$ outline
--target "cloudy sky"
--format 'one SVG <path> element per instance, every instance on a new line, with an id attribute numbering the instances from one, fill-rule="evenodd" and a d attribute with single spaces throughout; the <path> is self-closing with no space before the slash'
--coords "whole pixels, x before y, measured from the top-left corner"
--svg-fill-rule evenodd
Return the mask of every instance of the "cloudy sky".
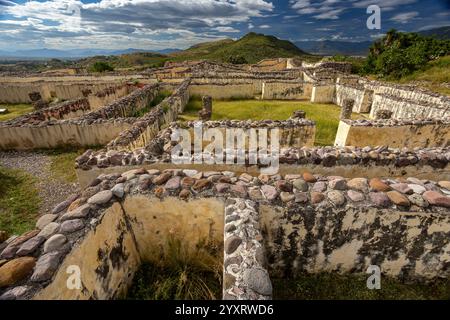
<path id="1" fill-rule="evenodd" d="M 444 0 L 95 0 L 40 0 L 36 1 L 18 0 L 0 0 L 0 50 L 39 49 L 43 48 L 66 49 L 81 48 L 114 49 L 136 48 L 143 49 L 185 48 L 196 43 L 229 37 L 235 39 L 251 31 L 268 34 L 293 41 L 326 39 L 350 41 L 358 41 L 374 39 L 392 28 L 404 31 L 415 31 L 435 27 L 450 25 L 450 0 Z M 381 30 L 368 30 L 365 22 L 369 16 L 366 12 L 368 5 L 377 4 L 381 9 Z"/>

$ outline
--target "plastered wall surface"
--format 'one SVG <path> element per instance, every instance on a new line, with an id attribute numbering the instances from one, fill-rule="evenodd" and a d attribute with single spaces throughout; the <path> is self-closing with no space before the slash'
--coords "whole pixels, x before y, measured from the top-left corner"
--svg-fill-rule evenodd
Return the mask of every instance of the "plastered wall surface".
<path id="1" fill-rule="evenodd" d="M 352 125 L 351 121 L 345 122 L 341 121 L 337 133 L 335 143 L 336 146 L 358 146 L 362 147 L 367 146 L 380 146 L 380 145 L 398 148 L 409 148 L 448 147 L 450 144 L 450 123 L 426 123 L 413 125 L 383 126 L 370 126 Z"/>

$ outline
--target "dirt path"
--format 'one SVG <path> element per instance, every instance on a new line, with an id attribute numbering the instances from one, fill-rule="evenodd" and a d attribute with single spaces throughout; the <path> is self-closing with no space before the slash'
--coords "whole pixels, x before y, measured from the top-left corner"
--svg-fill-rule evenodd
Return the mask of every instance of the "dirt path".
<path id="1" fill-rule="evenodd" d="M 1 165 L 7 168 L 24 170 L 26 172 L 37 178 L 37 188 L 42 201 L 39 213 L 40 215 L 48 213 L 58 204 L 66 199 L 71 195 L 76 193 L 79 189 L 78 183 L 69 183 L 52 177 L 50 170 L 51 161 L 51 157 L 43 153 L 35 152 L 24 152 L 12 151 L 10 152 L 0 152 L 0 165 Z"/>

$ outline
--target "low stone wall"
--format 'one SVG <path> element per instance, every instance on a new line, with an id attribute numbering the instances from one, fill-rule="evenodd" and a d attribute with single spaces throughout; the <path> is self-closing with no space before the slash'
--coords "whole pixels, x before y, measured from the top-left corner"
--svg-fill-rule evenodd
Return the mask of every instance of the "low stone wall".
<path id="1" fill-rule="evenodd" d="M 257 121 L 233 120 L 211 121 L 202 122 L 200 121 L 190 121 L 185 124 L 178 123 L 171 126 L 171 130 L 175 130 L 179 128 L 184 128 L 189 130 L 191 135 L 191 141 L 194 141 L 194 127 L 201 124 L 202 130 L 213 129 L 219 129 L 225 139 L 227 135 L 226 129 L 242 130 L 243 135 L 239 134 L 238 139 L 242 142 L 244 139 L 244 145 L 248 150 L 250 136 L 249 129 L 265 129 L 270 130 L 275 129 L 279 129 L 279 140 L 278 142 L 281 148 L 295 147 L 300 148 L 305 146 L 310 148 L 314 145 L 316 129 L 315 122 L 310 120 L 302 119 L 294 119 L 290 120 L 269 120 Z M 203 141 L 203 148 L 212 142 L 210 141 Z M 270 132 L 268 132 L 268 147 L 271 143 L 270 136 Z"/>
<path id="2" fill-rule="evenodd" d="M 255 81 L 243 81 L 240 83 L 225 83 L 227 82 L 212 84 L 208 84 L 192 83 L 189 87 L 189 92 L 190 96 L 196 95 L 200 96 L 207 95 L 211 96 L 214 99 L 227 99 L 232 98 L 253 99 L 257 96 L 261 96 L 262 90 L 262 80 L 257 80 Z"/>
<path id="3" fill-rule="evenodd" d="M 372 90 L 367 89 L 362 85 L 342 85 L 338 83 L 336 86 L 336 96 L 334 100 L 334 103 L 339 106 L 343 106 L 346 99 L 354 101 L 353 112 L 360 113 L 368 113 L 371 111 L 374 93 Z"/>
<path id="4" fill-rule="evenodd" d="M 57 120 L 63 120 L 77 118 L 87 113 L 87 112 L 95 110 L 107 105 L 116 100 L 126 95 L 135 89 L 134 87 L 127 85 L 120 85 L 122 86 L 109 87 L 95 94 L 91 94 L 86 97 L 71 101 L 64 102 L 56 106 L 39 110 L 11 120 L 7 122 L 0 123 L 0 126 L 20 126 L 26 124 L 38 125 L 39 124 L 46 121 Z"/>
<path id="5" fill-rule="evenodd" d="M 303 100 L 310 99 L 312 94 L 313 85 L 309 83 L 304 83 L 300 81 L 296 80 L 295 81 L 283 82 L 263 82 L 262 87 L 262 100 Z"/>
<path id="6" fill-rule="evenodd" d="M 190 80 L 187 80 L 177 87 L 172 95 L 163 101 L 147 114 L 139 119 L 132 128 L 123 132 L 115 139 L 108 144 L 107 149 L 110 150 L 127 150 L 131 151 L 138 148 L 141 148 L 149 144 L 159 132 L 162 126 L 170 124 L 172 122 L 177 120 L 179 114 L 183 112 L 185 107 L 189 100 L 189 93 L 188 89 Z"/>
<path id="7" fill-rule="evenodd" d="M 450 118 L 440 120 L 434 119 L 410 120 L 342 120 L 340 122 L 335 142 L 335 146 L 357 146 L 361 147 L 366 146 L 388 146 L 394 148 L 409 148 L 450 147 Z"/>
<path id="8" fill-rule="evenodd" d="M 319 83 L 315 83 L 312 89 L 311 100 L 311 102 L 316 103 L 332 103 L 335 99 L 336 92 L 336 88 L 335 84 Z"/>
<path id="9" fill-rule="evenodd" d="M 95 111 L 91 112 L 80 117 L 80 120 L 87 120 L 91 121 L 99 119 L 108 119 L 124 117 L 130 117 L 134 115 L 134 113 L 148 106 L 151 102 L 157 95 L 160 89 L 158 84 L 150 84 L 134 91 L 130 94 L 124 97 L 119 99 L 108 105 Z"/>
<path id="10" fill-rule="evenodd" d="M 122 296 L 126 291 L 141 261 L 156 259 L 164 249 L 167 237 L 179 234 L 190 246 L 224 240 L 224 299 L 269 299 L 272 295 L 272 286 L 266 264 L 272 274 L 290 276 L 300 271 L 317 272 L 335 270 L 342 272 L 364 272 L 369 264 L 379 265 L 383 274 L 405 280 L 419 280 L 449 277 L 450 223 L 450 181 L 435 181 L 415 179 L 347 179 L 336 176 L 327 177 L 310 173 L 282 176 L 278 175 L 253 177 L 247 174 L 237 176 L 230 172 L 200 172 L 189 170 L 146 170 L 141 168 L 120 174 L 102 175 L 80 194 L 61 203 L 51 213 L 38 218 L 36 230 L 11 238 L 0 244 L 0 299 L 110 299 Z M 68 288 L 74 268 L 80 271 L 81 289 Z"/>
<path id="11" fill-rule="evenodd" d="M 116 137 L 125 130 L 130 128 L 136 119 L 134 118 L 120 118 L 116 119 L 100 119 L 92 122 L 76 120 L 46 121 L 44 125 L 29 125 L 6 127 L 0 127 L 0 149 L 7 150 L 13 149 L 16 150 L 24 150 L 46 148 L 55 148 L 69 146 L 84 147 L 104 145 Z"/>
<path id="12" fill-rule="evenodd" d="M 430 101 L 422 102 L 418 100 L 412 100 L 391 95 L 383 94 L 376 94 L 373 98 L 373 104 L 370 113 L 370 115 L 373 119 L 378 110 L 388 110 L 393 112 L 392 117 L 395 119 L 406 119 L 429 118 L 433 118 L 440 119 L 446 117 L 450 117 L 450 101 L 445 105 L 434 104 Z"/>
<path id="13" fill-rule="evenodd" d="M 85 82 L 63 82 L 61 77 L 60 81 L 50 82 L 39 81 L 26 83 L 21 82 L 13 83 L 0 82 L 0 103 L 30 103 L 31 101 L 28 95 L 32 92 L 39 92 L 45 101 L 49 101 L 55 98 L 62 100 L 74 100 L 83 97 L 83 90 L 91 90 L 94 94 L 107 88 L 113 86 L 117 86 L 121 82 L 99 82 L 95 83 Z"/>
<path id="14" fill-rule="evenodd" d="M 116 138 L 119 134 L 132 127 L 137 118 L 127 118 L 139 110 L 146 107 L 157 95 L 159 88 L 158 84 L 152 84 L 136 90 L 130 94 L 102 108 L 83 115 L 79 119 L 59 120 L 35 121 L 32 113 L 30 123 L 21 123 L 22 119 L 5 122 L 0 125 L 0 131 L 2 138 L 0 141 L 0 149 L 13 149 L 20 150 L 40 148 L 54 148 L 64 146 L 91 146 L 104 145 Z M 79 104 L 75 104 L 76 107 L 87 108 L 88 100 L 82 99 Z M 109 96 L 106 93 L 99 96 Z M 45 115 L 45 111 L 39 115 Z M 26 115 L 24 119 L 28 119 Z"/>
<path id="15" fill-rule="evenodd" d="M 425 179 L 450 179 L 450 148 L 398 149 L 383 147 L 304 147 L 300 148 L 288 148 L 281 151 L 279 161 L 281 174 L 297 174 L 308 170 L 327 175 L 332 175 L 336 174 L 347 177 L 366 177 L 413 176 Z M 124 172 L 138 166 L 144 166 L 149 169 L 185 168 L 199 170 L 205 170 L 228 171 L 258 175 L 261 169 L 258 165 L 250 165 L 247 157 L 245 165 L 229 164 L 195 164 L 192 157 L 192 164 L 174 165 L 171 159 L 171 154 L 173 146 L 170 141 L 172 132 L 170 128 L 160 132 L 147 147 L 128 151 L 101 150 L 97 151 L 89 150 L 76 160 L 77 174 L 81 185 L 87 185 L 98 175 L 103 173 Z"/>
<path id="16" fill-rule="evenodd" d="M 448 190 L 433 182 L 411 178 L 407 180 L 352 179 L 348 180 L 337 177 L 314 177 L 309 184 L 302 179 L 283 182 L 298 191 L 297 195 L 285 194 L 284 199 L 292 199 L 292 204 L 268 205 L 260 205 L 260 212 L 264 243 L 267 250 L 270 274 L 279 277 L 289 277 L 304 272 L 312 273 L 325 272 L 354 273 L 365 273 L 370 265 L 378 265 L 383 275 L 410 281 L 437 278 L 448 278 L 450 274 L 448 269 L 450 244 L 450 227 L 449 205 L 433 207 L 434 200 L 429 197 L 439 194 L 445 202 L 450 202 Z"/>
<path id="17" fill-rule="evenodd" d="M 344 76 L 340 75 L 336 80 L 336 95 L 334 100 L 336 104 L 342 106 L 345 99 L 350 99 L 355 101 L 354 112 L 366 113 L 370 112 L 370 115 L 373 119 L 378 110 L 388 110 L 393 112 L 393 118 L 398 119 L 437 118 L 446 117 L 450 115 L 450 98 L 421 88 L 416 86 L 402 85 L 369 80 L 365 78 L 353 75 L 349 76 Z"/>

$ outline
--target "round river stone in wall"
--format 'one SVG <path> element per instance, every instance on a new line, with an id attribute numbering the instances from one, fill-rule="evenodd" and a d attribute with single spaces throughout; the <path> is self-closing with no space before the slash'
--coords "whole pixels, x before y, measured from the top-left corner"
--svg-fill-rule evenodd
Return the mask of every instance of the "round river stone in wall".
<path id="1" fill-rule="evenodd" d="M 227 254 L 231 254 L 236 251 L 236 250 L 242 242 L 242 239 L 236 236 L 231 236 L 226 240 L 224 245 L 225 247 L 225 251 Z"/>
<path id="2" fill-rule="evenodd" d="M 60 227 L 60 224 L 56 222 L 52 222 L 50 223 L 44 227 L 38 235 L 39 236 L 41 236 L 47 239 L 56 233 L 57 233 Z"/>
<path id="3" fill-rule="evenodd" d="M 113 194 L 110 190 L 106 190 L 98 193 L 90 198 L 89 197 L 88 203 L 91 204 L 106 204 L 112 198 Z"/>
<path id="4" fill-rule="evenodd" d="M 260 294 L 266 296 L 272 295 L 272 285 L 267 271 L 259 268 L 252 268 L 244 271 L 243 278 L 244 283 L 248 285 L 250 289 L 251 289 Z"/>
<path id="5" fill-rule="evenodd" d="M 55 220 L 58 216 L 59 215 L 53 214 L 45 214 L 40 217 L 36 223 L 36 228 L 40 229 L 41 230 L 47 225 Z"/>
<path id="6" fill-rule="evenodd" d="M 33 269 L 35 265 L 36 260 L 32 257 L 22 257 L 10 261 L 3 265 L 0 269 L 0 288 L 3 287 L 12 285 L 25 278 Z"/>
<path id="7" fill-rule="evenodd" d="M 47 240 L 44 244 L 44 253 L 46 253 L 60 249 L 66 242 L 67 240 L 66 236 L 65 236 L 61 234 L 55 234 Z"/>
<path id="8" fill-rule="evenodd" d="M 83 220 L 79 219 L 73 219 L 75 220 L 70 220 L 66 221 L 61 224 L 60 232 L 63 233 L 71 233 L 79 230 L 83 228 L 84 227 L 84 223 Z"/>

